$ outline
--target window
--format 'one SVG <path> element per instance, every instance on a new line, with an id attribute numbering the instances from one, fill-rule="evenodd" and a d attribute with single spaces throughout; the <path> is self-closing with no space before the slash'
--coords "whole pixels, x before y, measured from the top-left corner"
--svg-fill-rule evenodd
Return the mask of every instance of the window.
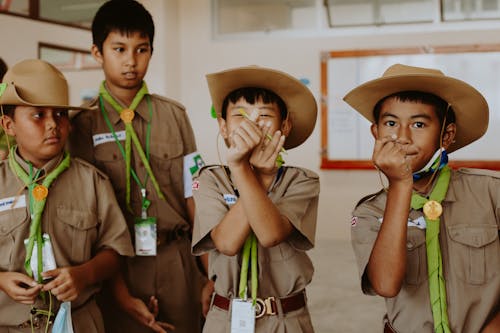
<path id="1" fill-rule="evenodd" d="M 442 16 L 444 21 L 460 21 L 467 20 L 490 19 L 496 19 L 500 18 L 500 0 L 443 0 L 442 8 L 443 8 Z"/>

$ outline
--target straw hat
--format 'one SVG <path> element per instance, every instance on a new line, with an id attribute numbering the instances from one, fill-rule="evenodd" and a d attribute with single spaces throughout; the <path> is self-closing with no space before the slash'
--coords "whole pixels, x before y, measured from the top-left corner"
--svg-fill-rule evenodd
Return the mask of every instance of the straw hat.
<path id="1" fill-rule="evenodd" d="M 480 138 L 487 131 L 489 116 L 488 105 L 482 94 L 473 87 L 465 82 L 445 75 L 439 70 L 395 64 L 389 67 L 380 78 L 369 81 L 355 88 L 344 96 L 344 100 L 358 112 L 371 122 L 375 122 L 373 111 L 376 104 L 383 98 L 398 92 L 409 91 L 419 91 L 433 94 L 448 102 L 455 112 L 457 130 L 455 140 L 446 151 L 451 152 L 467 145 Z"/>
<path id="2" fill-rule="evenodd" d="M 0 105 L 14 105 L 46 107 L 83 110 L 87 110 L 87 108 L 69 105 L 68 88 L 67 81 L 61 72 L 54 66 L 44 61 L 36 59 L 27 59 L 16 64 L 7 71 L 0 86 Z"/>
<path id="3" fill-rule="evenodd" d="M 263 88 L 271 91 L 278 95 L 284 102 L 287 108 L 292 125 L 292 129 L 285 141 L 284 148 L 289 149 L 296 147 L 303 143 L 311 134 L 315 126 L 317 115 L 317 105 L 314 97 L 309 89 L 300 81 L 286 73 L 277 70 L 256 66 L 249 66 L 231 69 L 206 75 L 206 77 L 213 105 L 217 116 L 221 118 L 222 105 L 225 98 L 236 89 L 248 87 L 259 88 Z"/>

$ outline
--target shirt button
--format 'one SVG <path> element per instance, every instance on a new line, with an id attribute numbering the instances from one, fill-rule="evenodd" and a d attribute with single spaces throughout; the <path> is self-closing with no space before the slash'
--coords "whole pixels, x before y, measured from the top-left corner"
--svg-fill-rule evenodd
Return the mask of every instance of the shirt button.
<path id="1" fill-rule="evenodd" d="M 412 242 L 407 242 L 406 246 L 407 246 L 408 249 L 412 249 L 414 247 Z"/>

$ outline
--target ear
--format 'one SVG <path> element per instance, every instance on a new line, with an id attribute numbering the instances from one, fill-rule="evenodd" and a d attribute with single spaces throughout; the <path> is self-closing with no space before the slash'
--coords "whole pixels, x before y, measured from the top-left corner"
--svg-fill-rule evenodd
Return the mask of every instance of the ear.
<path id="1" fill-rule="evenodd" d="M 228 139 L 228 135 L 229 135 L 227 128 L 226 121 L 222 117 L 218 117 L 217 119 L 219 127 L 219 131 L 222 137 L 226 140 Z"/>
<path id="2" fill-rule="evenodd" d="M 99 50 L 97 46 L 98 45 L 93 44 L 91 48 L 91 53 L 94 59 L 101 65 L 103 64 L 103 59 L 102 54 Z"/>
<path id="3" fill-rule="evenodd" d="M 372 135 L 376 141 L 378 138 L 378 128 L 377 124 L 373 123 L 372 123 L 370 128 Z"/>
<path id="4" fill-rule="evenodd" d="M 456 134 L 456 124 L 454 123 L 450 123 L 452 124 L 448 124 L 444 130 L 443 136 L 442 139 L 442 146 L 444 149 L 448 149 L 448 148 L 454 141 Z"/>
<path id="5" fill-rule="evenodd" d="M 289 117 L 288 117 L 282 122 L 281 127 L 281 131 L 284 136 L 287 137 L 291 131 L 293 126 L 291 121 Z"/>
<path id="6" fill-rule="evenodd" d="M 7 134 L 10 136 L 15 136 L 15 126 L 14 121 L 10 116 L 4 115 L 0 118 L 1 125 L 5 132 Z"/>

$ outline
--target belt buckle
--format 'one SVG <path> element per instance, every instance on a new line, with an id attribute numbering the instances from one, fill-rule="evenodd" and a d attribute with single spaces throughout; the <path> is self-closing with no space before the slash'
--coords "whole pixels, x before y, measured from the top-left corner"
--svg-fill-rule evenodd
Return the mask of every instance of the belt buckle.
<path id="1" fill-rule="evenodd" d="M 257 319 L 262 317 L 265 315 L 276 315 L 276 312 L 272 305 L 272 302 L 275 302 L 275 298 L 276 297 L 272 296 L 262 300 L 264 299 L 258 298 L 256 299 L 255 314 L 255 318 Z"/>

